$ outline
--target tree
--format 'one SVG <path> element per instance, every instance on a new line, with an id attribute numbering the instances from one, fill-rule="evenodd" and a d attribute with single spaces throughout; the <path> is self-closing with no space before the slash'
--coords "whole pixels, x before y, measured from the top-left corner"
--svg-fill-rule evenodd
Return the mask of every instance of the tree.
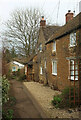
<path id="1" fill-rule="evenodd" d="M 4 37 L 2 38 L 6 38 L 6 41 L 7 39 L 9 45 L 12 46 L 10 45 L 14 46 L 14 48 L 18 54 L 19 53 L 21 55 L 25 56 L 26 58 L 29 54 L 30 55 L 35 52 L 35 48 L 38 41 L 38 35 L 39 27 L 41 12 L 40 14 L 39 10 L 35 9 L 28 9 L 24 10 L 18 10 L 14 11 L 12 15 L 11 14 L 11 19 L 7 21 L 6 25 L 5 23 L 6 27 L 5 32 L 3 34 Z"/>

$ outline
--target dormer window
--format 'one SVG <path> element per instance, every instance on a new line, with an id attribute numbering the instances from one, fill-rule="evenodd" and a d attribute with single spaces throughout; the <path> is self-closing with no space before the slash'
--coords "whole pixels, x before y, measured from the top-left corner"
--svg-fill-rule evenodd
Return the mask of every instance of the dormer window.
<path id="1" fill-rule="evenodd" d="M 53 44 L 52 51 L 55 52 L 56 52 L 56 41 L 54 41 Z"/>
<path id="2" fill-rule="evenodd" d="M 40 52 L 42 52 L 42 44 L 40 44 L 39 49 Z"/>
<path id="3" fill-rule="evenodd" d="M 76 46 L 76 33 L 74 32 L 75 33 L 71 33 L 70 36 L 70 47 Z"/>

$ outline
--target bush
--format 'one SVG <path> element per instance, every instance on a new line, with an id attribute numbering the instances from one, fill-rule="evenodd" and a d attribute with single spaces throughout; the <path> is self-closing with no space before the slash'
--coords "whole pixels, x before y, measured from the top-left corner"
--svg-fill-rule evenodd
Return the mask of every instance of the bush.
<path id="1" fill-rule="evenodd" d="M 18 80 L 20 81 L 24 81 L 26 79 L 26 75 L 25 74 L 21 74 L 23 75 L 20 75 Z"/>
<path id="2" fill-rule="evenodd" d="M 12 109 L 8 109 L 7 112 L 2 111 L 4 112 L 2 112 L 3 120 L 12 120 L 13 118 L 13 110 Z"/>
<path id="3" fill-rule="evenodd" d="M 52 104 L 56 107 L 62 108 L 67 107 L 74 107 L 74 104 L 72 102 L 70 105 L 69 98 L 69 89 L 71 89 L 71 96 L 72 96 L 74 95 L 74 88 L 72 87 L 70 88 L 68 87 L 63 90 L 61 95 L 54 96 L 53 101 L 52 99 Z M 75 102 L 76 100 L 76 99 L 78 95 L 77 87 L 76 89 L 75 87 Z M 72 97 L 71 98 L 71 100 L 74 100 L 74 98 Z M 77 101 L 76 104 L 77 106 Z"/>
<path id="4" fill-rule="evenodd" d="M 9 68 L 9 70 L 6 76 L 9 80 L 12 78 L 11 70 Z"/>
<path id="5" fill-rule="evenodd" d="M 59 95 L 55 96 L 54 96 L 52 101 L 51 101 L 53 105 L 57 108 L 58 108 L 62 100 L 61 96 Z"/>
<path id="6" fill-rule="evenodd" d="M 8 79 L 4 76 L 2 78 L 2 100 L 3 104 L 7 102 L 9 99 L 8 94 L 10 86 Z"/>

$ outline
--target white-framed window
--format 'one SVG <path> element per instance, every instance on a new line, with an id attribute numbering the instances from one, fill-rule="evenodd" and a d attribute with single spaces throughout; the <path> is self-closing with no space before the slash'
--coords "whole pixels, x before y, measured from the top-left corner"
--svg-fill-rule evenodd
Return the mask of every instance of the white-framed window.
<path id="1" fill-rule="evenodd" d="M 45 69 L 46 67 L 46 59 L 45 61 Z"/>
<path id="2" fill-rule="evenodd" d="M 70 35 L 70 47 L 76 46 L 76 32 L 72 33 Z"/>
<path id="3" fill-rule="evenodd" d="M 25 74 L 27 74 L 27 66 L 25 66 Z"/>
<path id="4" fill-rule="evenodd" d="M 40 67 L 40 72 L 41 76 L 43 74 L 43 70 L 41 65 Z"/>
<path id="5" fill-rule="evenodd" d="M 12 68 L 13 73 L 14 72 L 16 71 L 16 67 L 14 65 Z"/>
<path id="6" fill-rule="evenodd" d="M 40 44 L 39 47 L 39 51 L 42 52 L 42 44 Z"/>
<path id="7" fill-rule="evenodd" d="M 55 51 L 56 53 L 56 41 L 54 41 L 53 44 L 52 51 Z"/>
<path id="8" fill-rule="evenodd" d="M 74 80 L 78 80 L 78 66 L 77 62 L 73 61 L 75 60 L 70 60 L 70 79 L 72 80 L 76 79 Z"/>
<path id="9" fill-rule="evenodd" d="M 57 61 L 53 60 L 52 63 L 52 73 L 53 75 L 57 75 Z"/>

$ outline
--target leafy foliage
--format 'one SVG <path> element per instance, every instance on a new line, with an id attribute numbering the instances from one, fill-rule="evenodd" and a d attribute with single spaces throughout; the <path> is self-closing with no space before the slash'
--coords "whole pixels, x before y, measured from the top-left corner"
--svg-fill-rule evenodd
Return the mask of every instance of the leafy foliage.
<path id="1" fill-rule="evenodd" d="M 13 118 L 13 110 L 12 109 L 8 109 L 6 114 L 5 110 L 4 112 L 3 110 L 3 119 L 8 120 L 12 120 Z"/>
<path id="2" fill-rule="evenodd" d="M 74 104 L 72 102 L 70 105 L 69 98 L 69 91 L 71 88 L 71 96 L 72 96 L 74 95 L 74 91 L 73 93 L 74 89 L 73 87 L 69 88 L 71 87 L 66 87 L 62 92 L 62 94 L 60 95 L 54 96 L 52 101 L 51 101 L 53 105 L 57 108 L 57 107 L 61 108 L 68 107 L 74 107 Z M 77 88 L 75 88 L 75 101 L 76 105 L 77 105 L 77 104 L 76 100 L 78 99 L 76 99 L 78 95 L 78 93 Z M 71 100 L 74 100 L 74 98 L 72 97 L 71 98 Z"/>
<path id="3" fill-rule="evenodd" d="M 2 100 L 3 104 L 7 102 L 9 99 L 8 94 L 10 86 L 8 79 L 4 76 L 2 78 Z"/>
<path id="4" fill-rule="evenodd" d="M 26 79 L 26 75 L 25 74 L 21 74 L 18 79 L 20 81 L 24 81 Z"/>
<path id="5" fill-rule="evenodd" d="M 63 99 L 59 96 L 61 95 L 56 95 L 58 96 L 54 96 L 53 100 L 51 101 L 52 103 L 56 108 L 59 107 L 60 104 L 62 100 Z"/>

